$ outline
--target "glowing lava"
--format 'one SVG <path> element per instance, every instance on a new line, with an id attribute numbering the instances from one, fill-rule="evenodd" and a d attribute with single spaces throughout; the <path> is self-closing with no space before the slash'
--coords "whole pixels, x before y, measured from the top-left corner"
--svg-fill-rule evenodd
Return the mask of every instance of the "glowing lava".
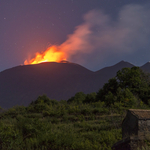
<path id="1" fill-rule="evenodd" d="M 58 51 L 58 47 L 57 46 L 54 46 L 50 47 L 45 51 L 41 53 L 36 53 L 36 54 L 35 58 L 32 59 L 28 61 L 29 60 L 25 60 L 24 63 L 25 65 L 32 64 L 36 64 L 44 62 L 61 62 L 62 60 L 66 60 L 66 56 L 64 52 Z"/>

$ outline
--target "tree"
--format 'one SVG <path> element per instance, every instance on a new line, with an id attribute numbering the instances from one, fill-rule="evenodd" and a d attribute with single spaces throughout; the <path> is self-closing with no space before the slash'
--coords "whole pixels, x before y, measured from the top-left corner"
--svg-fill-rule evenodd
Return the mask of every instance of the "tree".
<path id="1" fill-rule="evenodd" d="M 31 105 L 42 104 L 53 105 L 57 105 L 58 103 L 58 101 L 49 99 L 46 95 L 41 95 L 43 96 L 39 96 L 35 101 L 31 102 L 30 106 Z"/>
<path id="2" fill-rule="evenodd" d="M 84 101 L 82 102 L 87 103 L 95 102 L 96 97 L 96 93 L 94 91 L 93 93 L 87 94 Z"/>
<path id="3" fill-rule="evenodd" d="M 120 102 L 124 103 L 125 106 L 130 105 L 130 106 L 134 104 L 135 98 L 135 96 L 138 96 L 143 102 L 148 103 L 148 101 L 150 98 L 150 80 L 149 75 L 145 73 L 138 67 L 134 67 L 130 68 L 123 68 L 123 69 L 118 71 L 115 78 L 110 79 L 103 87 L 103 88 L 99 90 L 97 94 L 96 99 L 98 101 L 100 100 L 105 102 L 108 105 L 114 104 L 116 102 Z M 125 101 L 126 98 L 126 103 Z"/>
<path id="4" fill-rule="evenodd" d="M 43 96 L 39 96 L 35 101 L 31 102 L 31 103 L 27 108 L 28 111 L 31 112 L 42 112 L 44 109 L 45 111 L 48 110 L 55 105 L 58 105 L 59 104 L 58 101 L 49 99 L 46 95 L 41 95 Z"/>
<path id="5" fill-rule="evenodd" d="M 121 70 L 117 72 L 116 78 L 119 84 L 119 88 L 120 87 L 123 89 L 128 88 L 133 94 L 138 96 L 140 99 L 146 103 L 147 103 L 147 101 L 150 97 L 150 81 L 149 74 L 145 73 L 138 67 L 133 67 L 131 68 L 124 68 Z"/>
<path id="6" fill-rule="evenodd" d="M 140 71 L 139 67 L 133 67 L 131 68 L 123 68 L 123 69 L 118 71 L 116 76 L 118 83 L 119 81 L 119 86 L 122 88 L 128 88 L 132 90 L 139 88 L 142 82 L 141 75 L 141 69 Z"/>
<path id="7" fill-rule="evenodd" d="M 71 103 L 69 102 L 74 102 L 79 104 L 83 102 L 85 100 L 86 96 L 87 95 L 82 92 L 77 92 L 79 93 L 76 93 L 74 97 L 70 97 L 72 98 L 68 99 L 67 103 L 68 102 Z"/>
<path id="8" fill-rule="evenodd" d="M 114 100 L 113 95 L 116 95 L 116 92 L 119 86 L 117 81 L 116 78 L 111 78 L 113 79 L 109 79 L 108 83 L 105 84 L 102 89 L 99 90 L 96 97 L 96 101 L 100 101 L 98 100 L 103 101 L 104 101 L 108 104 L 114 103 Z"/>
<path id="9" fill-rule="evenodd" d="M 122 89 L 120 87 L 117 89 L 116 100 L 117 102 L 121 102 L 122 103 L 124 107 L 131 107 L 135 104 L 136 100 L 135 96 L 133 94 L 128 88 Z"/>

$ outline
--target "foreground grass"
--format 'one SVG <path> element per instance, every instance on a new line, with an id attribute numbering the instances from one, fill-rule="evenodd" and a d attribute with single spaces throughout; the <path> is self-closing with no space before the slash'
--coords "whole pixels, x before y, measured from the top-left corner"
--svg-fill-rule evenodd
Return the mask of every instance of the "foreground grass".
<path id="1" fill-rule="evenodd" d="M 125 115 L 127 108 L 120 107 L 120 103 L 115 106 L 107 108 L 103 102 L 85 103 L 68 103 L 65 101 L 58 102 L 54 100 L 50 100 L 46 97 L 39 97 L 36 101 L 31 103 L 28 107 L 20 106 L 14 107 L 6 111 L 0 112 L 0 149 L 3 150 L 66 150 L 110 150 L 113 144 L 120 140 L 121 140 L 121 123 Z"/>
<path id="2" fill-rule="evenodd" d="M 18 117 L 17 115 L 17 119 L 5 119 L 1 120 L 0 127 L 1 148 L 4 149 L 58 149 L 62 150 L 71 149 L 75 149 L 73 150 L 80 149 L 85 149 L 83 150 L 90 149 L 110 149 L 113 144 L 119 140 L 120 140 L 121 136 L 121 129 L 116 129 L 116 127 L 110 123 L 112 121 L 108 120 L 87 120 L 89 121 L 83 120 L 82 122 L 78 121 L 74 121 L 74 122 L 71 121 L 59 122 L 60 118 L 55 118 L 55 121 L 51 119 L 51 118 L 47 117 L 43 119 L 32 118 L 28 118 L 20 116 Z M 54 122 L 52 124 L 51 120 Z"/>
<path id="3" fill-rule="evenodd" d="M 112 113 L 101 104 L 100 103 L 94 104 L 66 104 L 68 103 L 43 104 L 33 104 L 26 107 L 21 106 L 15 107 L 1 113 L 0 116 L 1 117 L 0 124 L 0 149 L 5 150 L 18 150 L 23 149 L 32 150 L 36 149 L 43 150 L 87 150 L 91 149 L 98 150 L 109 150 L 114 143 L 121 139 L 121 122 L 123 118 L 121 114 Z"/>

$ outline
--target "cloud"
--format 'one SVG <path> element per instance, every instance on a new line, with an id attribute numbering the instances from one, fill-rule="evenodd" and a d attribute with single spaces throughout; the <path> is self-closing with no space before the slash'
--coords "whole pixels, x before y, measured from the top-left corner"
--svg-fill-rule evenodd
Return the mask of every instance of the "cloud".
<path id="1" fill-rule="evenodd" d="M 76 61 L 79 63 L 84 61 L 84 63 L 88 63 L 89 59 L 94 60 L 97 64 L 100 60 L 102 61 L 111 55 L 118 55 L 118 56 L 127 54 L 131 54 L 135 52 L 144 47 L 150 47 L 150 41 L 149 43 L 150 35 L 150 7 L 146 5 L 135 5 L 131 4 L 125 6 L 121 8 L 116 19 L 111 18 L 111 16 L 99 10 L 92 10 L 84 15 L 84 23 L 76 27 L 74 33 L 69 35 L 67 40 L 62 44 L 61 43 L 60 48 L 68 54 L 68 59 L 72 61 Z"/>

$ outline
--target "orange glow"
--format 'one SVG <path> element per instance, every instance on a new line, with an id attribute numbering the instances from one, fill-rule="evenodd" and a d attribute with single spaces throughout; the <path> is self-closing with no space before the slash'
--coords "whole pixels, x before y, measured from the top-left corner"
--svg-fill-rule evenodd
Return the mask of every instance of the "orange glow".
<path id="1" fill-rule="evenodd" d="M 28 61 L 29 60 L 25 60 L 24 63 L 25 65 L 32 64 L 36 64 L 44 62 L 60 62 L 64 60 L 66 60 L 66 56 L 64 52 L 58 51 L 58 47 L 57 46 L 54 46 L 50 47 L 45 51 L 41 53 L 36 53 L 36 54 L 35 58 L 32 59 Z"/>

